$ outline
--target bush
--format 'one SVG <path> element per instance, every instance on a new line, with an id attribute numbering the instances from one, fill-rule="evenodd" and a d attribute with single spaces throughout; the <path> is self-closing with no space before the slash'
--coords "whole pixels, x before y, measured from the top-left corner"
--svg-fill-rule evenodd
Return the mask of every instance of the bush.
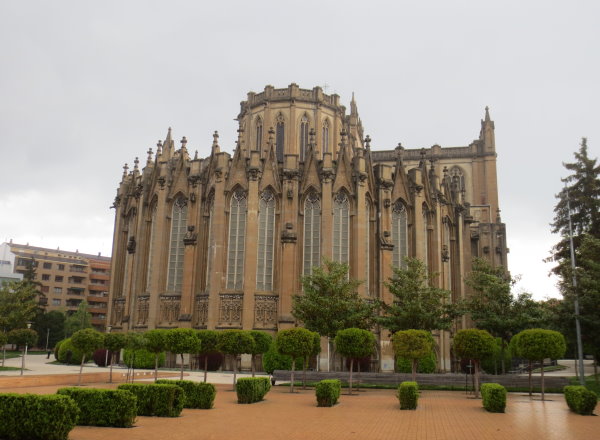
<path id="1" fill-rule="evenodd" d="M 132 355 L 134 351 L 129 349 L 125 349 L 124 352 L 123 361 L 127 366 L 131 368 L 133 363 L 133 368 L 138 369 L 154 369 L 155 363 L 155 354 L 144 349 L 135 350 L 135 357 L 132 363 Z M 165 354 L 164 352 L 160 354 L 158 360 L 158 366 L 161 367 L 165 364 Z"/>
<path id="2" fill-rule="evenodd" d="M 64 339 L 59 341 L 55 344 L 54 350 L 54 354 L 55 360 L 59 361 L 59 350 L 61 345 L 64 341 Z"/>
<path id="3" fill-rule="evenodd" d="M 137 410 L 136 406 L 137 399 L 131 392 L 123 390 L 116 390 L 70 387 L 58 389 L 57 394 L 67 396 L 74 400 L 80 411 L 79 417 L 77 423 L 79 425 L 121 427 L 131 427 L 135 421 Z"/>
<path id="4" fill-rule="evenodd" d="M 418 386 L 416 382 L 405 381 L 400 384 L 398 388 L 397 397 L 399 398 L 400 406 L 400 410 L 415 410 L 417 407 L 417 403 L 419 395 Z"/>
<path id="5" fill-rule="evenodd" d="M 84 353 L 76 348 L 72 343 L 71 338 L 66 338 L 60 345 L 58 354 L 60 363 L 67 363 L 71 365 L 77 365 L 81 364 L 82 358 Z M 92 353 L 85 353 L 86 359 L 91 359 Z M 71 353 L 71 357 L 68 363 L 68 354 L 69 350 Z"/>
<path id="6" fill-rule="evenodd" d="M 263 369 L 267 374 L 272 375 L 275 370 L 291 370 L 292 364 L 292 358 L 289 356 L 280 354 L 277 349 L 275 341 L 273 341 L 270 346 L 269 350 L 262 355 Z M 303 367 L 303 358 L 297 358 L 295 364 L 295 369 L 300 371 Z"/>
<path id="7" fill-rule="evenodd" d="M 337 379 L 330 379 L 326 380 L 322 380 L 316 384 L 315 390 L 317 402 L 317 407 L 331 407 L 336 404 L 339 398 L 341 390 L 341 382 Z"/>
<path id="8" fill-rule="evenodd" d="M 505 412 L 507 391 L 505 387 L 499 384 L 495 383 L 486 383 L 481 385 L 481 393 L 483 402 L 483 406 L 487 411 L 492 412 L 501 413 Z"/>
<path id="9" fill-rule="evenodd" d="M 257 402 L 262 400 L 271 387 L 269 379 L 265 377 L 257 377 L 253 378 L 240 378 L 237 382 L 236 389 L 239 404 L 248 404 Z"/>
<path id="10" fill-rule="evenodd" d="M 564 389 L 564 394 L 567 404 L 572 411 L 578 414 L 585 415 L 592 415 L 598 400 L 598 396 L 593 391 L 589 390 L 583 386 L 566 386 Z"/>
<path id="11" fill-rule="evenodd" d="M 55 395 L 40 395 L 7 393 L 0 396 L 0 438 L 7 440 L 67 440 L 69 433 L 75 425 L 79 414 L 79 410 L 76 403 L 70 397 Z"/>
<path id="12" fill-rule="evenodd" d="M 142 416 L 175 417 L 179 416 L 183 408 L 185 397 L 184 391 L 180 386 L 169 384 L 120 384 L 117 389 L 131 391 L 137 398 L 137 415 Z"/>
<path id="13" fill-rule="evenodd" d="M 419 360 L 417 368 L 417 373 L 427 374 L 431 374 L 436 372 L 437 366 L 437 361 L 435 353 L 432 351 L 427 355 Z M 396 370 L 400 373 L 411 373 L 412 371 L 411 360 L 407 358 L 399 357 L 396 360 Z"/>
<path id="14" fill-rule="evenodd" d="M 212 409 L 216 393 L 216 389 L 214 385 L 209 383 L 201 383 L 185 380 L 175 380 L 159 379 L 154 383 L 161 384 L 173 384 L 179 386 L 184 390 L 185 396 L 184 408 L 203 409 Z"/>

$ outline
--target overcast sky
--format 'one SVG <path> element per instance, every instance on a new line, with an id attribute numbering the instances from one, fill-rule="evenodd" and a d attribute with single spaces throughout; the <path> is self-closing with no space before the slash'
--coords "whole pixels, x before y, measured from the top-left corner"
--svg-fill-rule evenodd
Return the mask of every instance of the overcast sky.
<path id="1" fill-rule="evenodd" d="M 187 135 L 189 151 L 209 154 L 213 130 L 219 130 L 221 150 L 232 151 L 237 133 L 234 120 L 248 91 L 261 91 L 267 83 L 280 88 L 294 82 L 305 88 L 327 85 L 347 106 L 354 91 L 365 130 L 373 139 L 373 149 L 392 149 L 399 141 L 408 148 L 467 145 L 477 137 L 486 104 L 495 122 L 500 205 L 507 228 L 510 272 L 523 276 L 517 287 L 541 298 L 558 295 L 543 261 L 557 238 L 549 232 L 557 192 L 566 173 L 561 162 L 571 161 L 583 135 L 587 137 L 591 157 L 600 153 L 600 34 L 598 1 L 349 1 L 159 1 L 0 1 L 0 155 L 2 178 L 0 197 L 0 240 L 106 255 L 111 254 L 114 211 L 110 209 L 125 161 L 131 164 L 137 155 L 144 164 L 145 152 L 172 127 L 176 140 Z"/>

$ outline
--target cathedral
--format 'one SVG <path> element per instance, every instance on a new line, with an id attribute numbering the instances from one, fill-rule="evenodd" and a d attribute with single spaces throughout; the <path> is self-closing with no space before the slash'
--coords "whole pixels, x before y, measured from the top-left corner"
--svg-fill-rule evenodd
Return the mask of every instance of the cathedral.
<path id="1" fill-rule="evenodd" d="M 305 90 L 293 83 L 286 88 L 265 87 L 261 93 L 250 92 L 241 103 L 237 144 L 232 154 L 222 151 L 215 131 L 209 157 L 201 158 L 188 152 L 185 136 L 177 144 L 169 128 L 166 138 L 149 151 L 143 168 L 136 157 L 132 171 L 126 166 L 114 201 L 115 219 L 108 321 L 113 330 L 123 331 L 181 327 L 217 329 L 260 329 L 271 333 L 297 325 L 291 313 L 292 295 L 301 293 L 301 277 L 308 274 L 326 258 L 349 264 L 351 278 L 363 280 L 358 292 L 366 298 L 392 301 L 384 284 L 407 255 L 421 259 L 430 272 L 438 274 L 433 282 L 452 292 L 451 301 L 470 294 L 463 278 L 470 271 L 472 258 L 481 256 L 495 265 L 507 266 L 506 233 L 499 214 L 494 124 L 486 107 L 478 138 L 465 146 L 406 149 L 400 144 L 392 150 L 372 149 L 370 137 L 365 135 L 353 96 L 348 113 L 337 94 L 328 95 L 319 87 Z M 372 371 L 393 371 L 394 363 L 388 330 L 377 331 L 378 348 L 372 359 Z M 439 370 L 448 371 L 451 367 L 450 343 L 453 332 L 435 333 Z M 319 368 L 326 368 L 326 354 L 322 355 Z M 456 327 L 469 325 L 465 320 Z"/>

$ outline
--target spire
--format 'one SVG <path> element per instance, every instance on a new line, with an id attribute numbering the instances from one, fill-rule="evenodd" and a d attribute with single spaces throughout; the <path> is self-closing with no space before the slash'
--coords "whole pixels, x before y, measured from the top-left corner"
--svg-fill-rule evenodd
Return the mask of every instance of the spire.
<path id="1" fill-rule="evenodd" d="M 147 152 L 148 156 L 147 157 L 147 166 L 151 164 L 152 160 L 153 151 L 151 147 L 150 147 Z"/>
<path id="2" fill-rule="evenodd" d="M 370 150 L 370 146 L 371 140 L 370 135 L 369 137 L 368 133 L 364 140 L 366 150 Z"/>
<path id="3" fill-rule="evenodd" d="M 123 167 L 123 173 L 122 178 L 125 179 L 127 177 L 128 173 L 128 165 L 126 162 Z"/>
<path id="4" fill-rule="evenodd" d="M 351 115 L 353 115 L 357 116 L 358 114 L 357 107 L 355 99 L 355 95 L 353 91 L 352 93 L 351 106 Z"/>
<path id="5" fill-rule="evenodd" d="M 136 173 L 140 172 L 139 171 L 139 158 L 137 157 L 135 157 L 134 164 L 134 168 L 133 172 Z"/>
<path id="6" fill-rule="evenodd" d="M 495 150 L 495 136 L 494 132 L 495 128 L 494 121 L 490 117 L 489 111 L 489 107 L 485 106 L 485 116 L 483 120 L 481 120 L 481 127 L 480 136 L 479 140 L 482 141 L 483 145 L 484 151 L 491 151 Z"/>
<path id="7" fill-rule="evenodd" d="M 160 139 L 157 143 L 157 149 L 156 158 L 158 161 L 158 158 L 161 154 L 162 156 L 162 147 L 163 145 L 161 140 Z"/>
<path id="8" fill-rule="evenodd" d="M 213 138 L 212 151 L 214 153 L 219 153 L 220 151 L 218 140 L 219 136 L 218 131 L 215 130 L 213 134 Z"/>
<path id="9" fill-rule="evenodd" d="M 485 121 L 488 122 L 491 120 L 490 117 L 489 112 L 489 108 L 487 105 L 485 108 Z"/>
<path id="10" fill-rule="evenodd" d="M 183 137 L 180 142 L 181 142 L 181 148 L 182 150 L 186 150 L 187 139 L 184 135 Z"/>
<path id="11" fill-rule="evenodd" d="M 198 160 L 198 151 L 196 150 L 195 149 L 194 160 Z"/>

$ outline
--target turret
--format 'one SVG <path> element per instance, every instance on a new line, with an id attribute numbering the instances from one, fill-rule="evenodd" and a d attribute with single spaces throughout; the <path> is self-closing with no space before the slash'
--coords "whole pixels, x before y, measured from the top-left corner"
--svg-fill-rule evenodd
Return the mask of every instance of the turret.
<path id="1" fill-rule="evenodd" d="M 494 129 L 495 131 L 494 122 L 490 118 L 489 111 L 489 107 L 485 106 L 485 119 L 481 121 L 481 128 L 479 140 L 483 143 L 483 148 L 484 152 L 490 152 L 495 151 L 495 136 Z"/>

